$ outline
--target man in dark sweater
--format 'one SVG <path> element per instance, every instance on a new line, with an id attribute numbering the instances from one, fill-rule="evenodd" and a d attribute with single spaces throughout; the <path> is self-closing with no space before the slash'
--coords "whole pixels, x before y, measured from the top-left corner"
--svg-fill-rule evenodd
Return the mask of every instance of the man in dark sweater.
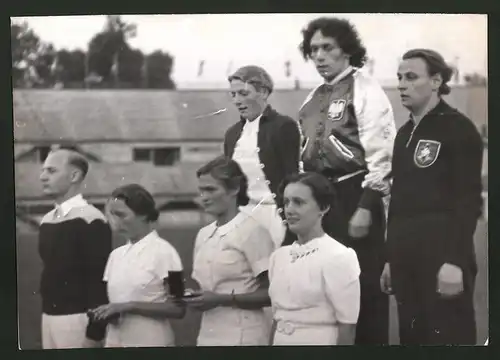
<path id="1" fill-rule="evenodd" d="M 55 200 L 55 209 L 46 214 L 42 220 L 39 232 L 39 251 L 43 264 L 40 289 L 42 300 L 42 343 L 44 349 L 98 347 L 105 334 L 105 327 L 98 323 L 90 323 L 85 312 L 108 302 L 105 285 L 102 279 L 107 259 L 112 249 L 111 230 L 103 214 L 93 206 L 85 201 L 81 194 L 81 187 L 89 166 L 84 156 L 71 148 L 52 151 L 45 161 L 40 178 L 44 193 Z"/>
<path id="2" fill-rule="evenodd" d="M 442 100 L 442 96 L 450 92 L 448 85 L 452 72 L 439 53 L 425 49 L 413 49 L 405 54 L 398 70 L 399 88 L 402 103 L 410 112 L 410 119 L 397 133 L 393 155 L 392 173 L 393 181 L 389 211 L 387 242 L 388 260 L 381 278 L 382 291 L 395 294 L 398 305 L 401 344 L 476 344 L 476 329 L 473 302 L 474 284 L 477 271 L 473 239 L 477 221 L 481 211 L 481 172 L 483 147 L 480 135 L 473 123 L 465 116 Z"/>

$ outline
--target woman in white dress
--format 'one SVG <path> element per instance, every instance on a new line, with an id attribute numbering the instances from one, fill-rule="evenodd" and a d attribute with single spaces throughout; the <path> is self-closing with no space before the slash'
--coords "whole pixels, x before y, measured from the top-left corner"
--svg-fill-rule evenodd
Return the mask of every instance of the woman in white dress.
<path id="1" fill-rule="evenodd" d="M 184 307 L 169 298 L 167 279 L 170 271 L 182 271 L 182 264 L 177 251 L 171 244 L 159 236 L 154 227 L 159 215 L 155 207 L 155 203 L 150 193 L 139 185 L 129 184 L 114 190 L 106 207 L 106 212 L 113 230 L 128 239 L 128 243 L 112 251 L 108 260 L 103 279 L 106 283 L 110 303 L 93 310 L 93 316 L 96 320 L 104 321 L 111 319 L 107 327 L 105 347 L 152 347 L 175 346 L 174 334 L 168 318 L 183 318 L 185 311 Z"/>
<path id="2" fill-rule="evenodd" d="M 274 337 L 273 345 L 350 345 L 354 343 L 356 325 L 360 307 L 359 263 L 355 252 L 329 236 L 323 230 L 322 219 L 334 199 L 333 190 L 328 180 L 321 175 L 314 173 L 303 173 L 291 176 L 282 184 L 285 215 L 289 229 L 298 236 L 298 240 L 290 245 L 281 247 L 272 254 L 269 267 L 270 291 L 274 321 L 273 325 Z"/>
<path id="3" fill-rule="evenodd" d="M 206 212 L 214 216 L 216 220 L 199 231 L 196 238 L 193 259 L 193 279 L 197 281 L 202 291 L 201 296 L 185 299 L 187 306 L 203 312 L 197 346 L 250 346 L 269 345 L 270 323 L 262 308 L 270 305 L 268 290 L 268 269 L 269 259 L 274 247 L 271 235 L 250 215 L 240 212 L 239 207 L 248 203 L 247 188 L 247 180 L 237 162 L 226 157 L 219 157 L 198 170 L 197 174 L 201 196 L 200 202 Z"/>

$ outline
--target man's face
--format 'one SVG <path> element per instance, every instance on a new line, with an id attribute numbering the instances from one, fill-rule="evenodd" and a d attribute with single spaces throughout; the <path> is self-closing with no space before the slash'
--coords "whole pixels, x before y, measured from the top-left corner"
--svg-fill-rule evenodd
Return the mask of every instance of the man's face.
<path id="1" fill-rule="evenodd" d="M 311 52 L 310 56 L 315 65 L 318 72 L 324 79 L 331 80 L 343 71 L 349 66 L 349 56 L 343 52 L 343 51 L 339 46 L 334 38 L 323 36 L 322 31 L 318 29 L 311 39 L 310 44 Z"/>
<path id="2" fill-rule="evenodd" d="M 419 58 L 412 58 L 404 60 L 400 63 L 397 75 L 399 83 L 398 88 L 403 106 L 411 110 L 422 109 L 429 101 L 433 93 L 437 93 L 438 90 L 441 84 L 441 78 L 439 75 L 429 76 L 427 65 L 423 59 Z"/>
<path id="3" fill-rule="evenodd" d="M 40 180 L 42 184 L 43 194 L 53 197 L 59 197 L 64 195 L 69 191 L 70 187 L 74 184 L 77 174 L 75 174 L 76 170 L 72 165 L 68 163 L 69 155 L 65 150 L 58 150 L 60 151 L 50 152 L 44 163 L 40 176 Z"/>
<path id="4" fill-rule="evenodd" d="M 267 93 L 265 90 L 259 91 L 252 85 L 236 79 L 235 79 L 230 82 L 230 93 L 233 104 L 235 105 L 242 117 L 249 120 L 253 120 L 261 114 L 267 105 Z"/>

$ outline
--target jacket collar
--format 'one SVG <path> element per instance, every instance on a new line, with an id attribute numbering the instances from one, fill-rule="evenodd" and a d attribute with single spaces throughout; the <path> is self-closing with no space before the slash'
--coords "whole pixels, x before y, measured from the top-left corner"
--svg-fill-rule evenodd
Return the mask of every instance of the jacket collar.
<path id="1" fill-rule="evenodd" d="M 442 99 L 440 99 L 436 106 L 434 108 L 430 109 L 421 117 L 420 122 L 422 122 L 422 121 L 430 116 L 443 115 L 447 114 L 452 113 L 456 110 L 453 108 Z M 414 115 L 410 114 L 410 121 L 415 125 Z"/>
<path id="2" fill-rule="evenodd" d="M 353 72 L 355 69 L 354 67 L 349 65 L 345 70 L 338 74 L 335 78 L 330 81 L 329 82 L 325 80 L 324 83 L 326 85 L 332 86 L 339 82 Z"/>

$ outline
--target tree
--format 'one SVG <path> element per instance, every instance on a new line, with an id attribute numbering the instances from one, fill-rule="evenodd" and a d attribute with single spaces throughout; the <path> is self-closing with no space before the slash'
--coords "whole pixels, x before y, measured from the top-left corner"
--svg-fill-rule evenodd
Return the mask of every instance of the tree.
<path id="1" fill-rule="evenodd" d="M 28 82 L 32 83 L 38 81 L 36 69 L 34 69 L 34 63 L 36 59 L 40 44 L 40 39 L 28 25 L 25 21 L 21 24 L 11 23 L 11 57 L 13 85 L 16 86 L 24 85 L 24 83 Z"/>
<path id="2" fill-rule="evenodd" d="M 72 83 L 78 83 L 83 84 L 85 76 L 85 61 L 86 55 L 83 51 L 79 50 L 69 51 L 64 49 L 57 52 L 57 67 L 55 70 L 55 76 L 58 82 L 62 82 L 66 86 Z"/>
<path id="3" fill-rule="evenodd" d="M 26 61 L 29 54 L 35 54 L 38 52 L 40 41 L 39 37 L 35 34 L 33 30 L 29 28 L 28 24 L 26 22 L 19 24 L 11 23 L 11 43 L 12 65 L 13 67 L 19 64 L 22 60 Z"/>
<path id="4" fill-rule="evenodd" d="M 137 88 L 142 87 L 142 71 L 143 63 L 145 60 L 143 53 L 139 50 L 127 48 L 121 52 L 118 59 L 119 65 L 119 77 L 120 81 L 124 83 L 121 87 Z"/>
<path id="5" fill-rule="evenodd" d="M 147 82 L 149 88 L 162 89 L 175 89 L 176 87 L 174 82 L 170 77 L 173 65 L 173 58 L 168 53 L 164 53 L 159 49 L 148 56 L 146 60 L 147 72 Z"/>
<path id="6" fill-rule="evenodd" d="M 137 70 L 138 74 L 127 74 L 124 78 L 129 78 L 140 77 L 140 66 L 130 66 L 130 63 L 136 62 L 140 56 L 135 51 L 131 50 L 127 40 L 135 36 L 136 32 L 136 25 L 123 22 L 120 16 L 107 16 L 107 20 L 104 29 L 93 37 L 89 43 L 88 56 L 88 65 L 89 71 L 94 72 L 103 77 L 105 82 L 118 81 L 122 79 L 124 70 L 120 68 L 126 63 L 125 67 L 129 72 L 132 68 Z M 117 70 L 113 74 L 113 69 Z"/>
<path id="7" fill-rule="evenodd" d="M 37 57 L 34 63 L 34 65 L 40 79 L 44 86 L 49 86 L 53 84 L 55 79 L 53 74 L 52 67 L 56 59 L 57 53 L 53 45 L 49 44 L 42 43 L 40 46 Z"/>
<path id="8" fill-rule="evenodd" d="M 108 16 L 104 29 L 93 37 L 89 43 L 88 58 L 88 63 L 89 73 L 94 73 L 102 77 L 103 84 L 114 84 L 115 86 L 136 88 L 140 87 L 161 88 L 174 89 L 175 85 L 170 76 L 174 59 L 169 54 L 158 51 L 146 56 L 139 50 L 131 48 L 127 41 L 136 35 L 137 27 L 133 24 L 125 23 L 120 16 Z"/>

